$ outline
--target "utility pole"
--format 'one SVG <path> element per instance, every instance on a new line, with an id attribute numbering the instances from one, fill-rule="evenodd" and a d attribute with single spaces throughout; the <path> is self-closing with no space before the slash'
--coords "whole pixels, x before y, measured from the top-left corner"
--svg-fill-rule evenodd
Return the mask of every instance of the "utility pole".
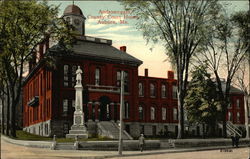
<path id="1" fill-rule="evenodd" d="M 119 139 L 119 148 L 118 146 L 119 155 L 122 155 L 123 143 L 122 137 L 123 127 L 123 105 L 124 89 L 124 73 L 125 72 L 121 71 L 121 81 L 120 85 L 121 83 L 120 90 L 120 124 Z"/>

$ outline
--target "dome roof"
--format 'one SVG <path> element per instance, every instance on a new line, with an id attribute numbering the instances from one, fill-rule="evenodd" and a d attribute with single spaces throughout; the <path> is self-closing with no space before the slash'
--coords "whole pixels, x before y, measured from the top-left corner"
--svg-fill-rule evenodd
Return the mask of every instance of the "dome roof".
<path id="1" fill-rule="evenodd" d="M 83 16 L 84 18 L 84 16 L 81 10 L 78 6 L 74 5 L 69 5 L 65 8 L 63 16 L 64 15 L 74 15 Z"/>

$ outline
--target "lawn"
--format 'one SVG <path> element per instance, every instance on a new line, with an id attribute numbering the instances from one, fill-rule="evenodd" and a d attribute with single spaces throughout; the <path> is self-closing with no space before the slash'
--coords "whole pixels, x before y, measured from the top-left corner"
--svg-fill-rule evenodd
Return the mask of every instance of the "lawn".
<path id="1" fill-rule="evenodd" d="M 17 137 L 13 139 L 21 140 L 38 141 L 51 141 L 54 139 L 51 137 L 46 137 L 32 134 L 21 130 L 17 130 L 16 133 L 16 135 Z M 105 137 L 97 136 L 99 137 L 93 137 L 86 139 L 79 139 L 79 141 L 108 141 L 112 140 L 112 139 Z M 62 138 L 56 138 L 56 141 L 60 143 L 63 142 L 74 142 L 75 140 L 76 139 Z"/>

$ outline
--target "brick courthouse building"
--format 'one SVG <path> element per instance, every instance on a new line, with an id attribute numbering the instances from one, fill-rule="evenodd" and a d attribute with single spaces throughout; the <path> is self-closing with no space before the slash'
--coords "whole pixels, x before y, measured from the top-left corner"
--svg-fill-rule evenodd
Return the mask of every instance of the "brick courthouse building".
<path id="1" fill-rule="evenodd" d="M 75 27 L 78 33 L 77 38 L 77 42 L 73 47 L 71 53 L 61 54 L 57 45 L 52 46 L 46 41 L 40 45 L 33 59 L 30 63 L 30 71 L 24 82 L 23 91 L 23 129 L 28 132 L 44 136 L 50 136 L 54 134 L 58 136 L 65 136 L 68 132 L 72 124 L 75 99 L 75 72 L 78 65 L 83 71 L 83 84 L 84 88 L 83 107 L 85 114 L 85 121 L 90 133 L 97 133 L 97 123 L 104 121 L 111 121 L 115 123 L 119 120 L 120 104 L 120 82 L 121 70 L 125 71 L 125 77 L 124 114 L 125 130 L 133 137 L 137 137 L 141 132 L 148 136 L 157 135 L 169 131 L 177 134 L 178 113 L 177 108 L 176 82 L 173 71 L 166 71 L 166 77 L 162 78 L 149 77 L 147 68 L 144 76 L 138 76 L 138 68 L 143 62 L 128 54 L 125 46 L 120 47 L 120 50 L 113 47 L 111 40 L 85 36 L 85 18 L 80 8 L 74 5 L 69 5 L 64 12 L 63 17 Z M 244 124 L 244 115 L 243 96 L 241 92 L 236 91 L 232 96 L 232 104 L 229 110 L 229 118 L 236 124 Z M 57 58 L 56 69 L 47 68 L 44 62 L 43 57 L 48 48 Z M 199 135 L 201 131 L 198 126 L 195 130 L 195 134 Z"/>

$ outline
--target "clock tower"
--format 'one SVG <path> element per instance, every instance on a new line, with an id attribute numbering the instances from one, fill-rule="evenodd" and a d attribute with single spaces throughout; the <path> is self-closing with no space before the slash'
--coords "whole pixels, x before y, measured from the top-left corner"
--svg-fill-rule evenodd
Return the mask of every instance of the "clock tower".
<path id="1" fill-rule="evenodd" d="M 66 7 L 64 11 L 63 18 L 70 24 L 74 27 L 74 29 L 75 33 L 81 35 L 85 35 L 85 19 L 86 19 L 81 10 L 79 7 L 73 4 L 74 5 L 70 5 Z"/>

